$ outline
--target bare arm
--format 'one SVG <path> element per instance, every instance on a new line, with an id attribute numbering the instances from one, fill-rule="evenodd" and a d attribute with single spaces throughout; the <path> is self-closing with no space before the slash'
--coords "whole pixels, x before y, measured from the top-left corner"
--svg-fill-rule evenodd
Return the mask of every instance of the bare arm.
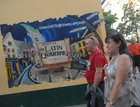
<path id="1" fill-rule="evenodd" d="M 96 70 L 94 78 L 94 82 L 93 87 L 96 89 L 99 84 L 101 80 L 102 74 L 102 67 L 96 67 Z"/>
<path id="2" fill-rule="evenodd" d="M 118 63 L 117 68 L 117 69 L 115 77 L 115 83 L 112 89 L 110 96 L 108 100 L 115 103 L 115 102 L 117 98 L 117 96 L 119 92 L 120 91 L 122 86 L 124 82 L 127 77 L 131 64 L 131 63 L 130 59 L 128 55 L 122 54 L 124 55 L 121 55 L 119 59 L 117 65 Z M 108 105 L 108 103 L 106 107 L 110 107 Z"/>

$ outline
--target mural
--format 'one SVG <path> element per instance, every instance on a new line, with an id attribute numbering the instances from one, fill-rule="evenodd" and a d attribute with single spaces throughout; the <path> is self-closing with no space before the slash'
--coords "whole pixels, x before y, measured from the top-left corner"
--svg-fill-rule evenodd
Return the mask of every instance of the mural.
<path id="1" fill-rule="evenodd" d="M 65 17 L 57 19 L 47 19 L 41 22 L 37 21 L 31 22 L 21 22 L 17 24 L 10 25 L 6 24 L 0 25 L 1 30 L 1 34 L 3 37 L 3 47 L 5 58 L 5 62 L 7 75 L 8 83 L 9 88 L 16 87 L 22 84 L 27 84 L 25 85 L 34 84 L 40 84 L 43 82 L 55 82 L 68 81 L 76 79 L 83 78 L 85 75 L 86 64 L 86 60 L 88 57 L 88 53 L 85 48 L 85 41 L 86 35 L 93 32 L 99 41 L 99 46 L 103 51 L 103 44 L 100 37 L 101 36 L 100 25 L 101 21 L 99 20 L 98 11 L 93 13 L 88 13 L 80 16 L 74 15 L 68 15 Z"/>

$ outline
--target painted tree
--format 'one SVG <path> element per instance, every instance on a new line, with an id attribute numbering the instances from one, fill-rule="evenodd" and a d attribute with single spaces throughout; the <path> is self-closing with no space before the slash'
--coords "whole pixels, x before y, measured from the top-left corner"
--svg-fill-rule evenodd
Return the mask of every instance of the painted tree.
<path id="1" fill-rule="evenodd" d="M 129 35 L 135 35 L 137 39 L 138 43 L 139 42 L 139 38 L 140 38 L 138 34 L 138 29 L 140 29 L 140 8 L 137 8 L 137 7 L 136 3 L 132 3 L 132 2 L 128 4 L 124 4 L 123 7 L 124 14 L 122 18 L 121 19 L 122 22 L 118 25 L 117 29 L 123 34 L 127 37 Z"/>

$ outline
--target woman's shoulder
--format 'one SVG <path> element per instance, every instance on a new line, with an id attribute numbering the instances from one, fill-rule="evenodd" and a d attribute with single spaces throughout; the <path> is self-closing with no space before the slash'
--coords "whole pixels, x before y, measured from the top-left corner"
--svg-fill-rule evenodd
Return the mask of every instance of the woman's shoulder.
<path id="1" fill-rule="evenodd" d="M 118 57 L 120 58 L 127 59 L 131 57 L 127 54 L 122 54 Z"/>
<path id="2" fill-rule="evenodd" d="M 132 63 L 129 55 L 125 54 L 121 54 L 115 64 L 115 69 L 119 69 L 117 68 L 122 69 L 129 69 L 132 65 Z"/>
<path id="3" fill-rule="evenodd" d="M 127 54 L 121 54 L 119 57 L 118 62 L 120 63 L 124 63 L 128 62 L 128 63 L 132 61 L 131 57 Z"/>

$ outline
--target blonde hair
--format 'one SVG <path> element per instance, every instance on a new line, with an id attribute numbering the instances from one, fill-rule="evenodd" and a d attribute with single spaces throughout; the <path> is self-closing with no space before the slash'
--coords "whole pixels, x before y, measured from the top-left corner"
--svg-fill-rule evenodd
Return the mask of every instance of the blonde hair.
<path id="1" fill-rule="evenodd" d="M 91 39 L 98 47 L 98 41 L 96 37 L 93 36 L 88 38 Z"/>
<path id="2" fill-rule="evenodd" d="M 97 46 L 98 44 L 98 39 L 96 38 L 94 33 L 91 33 L 89 34 L 84 38 L 89 39 L 91 39 Z"/>

